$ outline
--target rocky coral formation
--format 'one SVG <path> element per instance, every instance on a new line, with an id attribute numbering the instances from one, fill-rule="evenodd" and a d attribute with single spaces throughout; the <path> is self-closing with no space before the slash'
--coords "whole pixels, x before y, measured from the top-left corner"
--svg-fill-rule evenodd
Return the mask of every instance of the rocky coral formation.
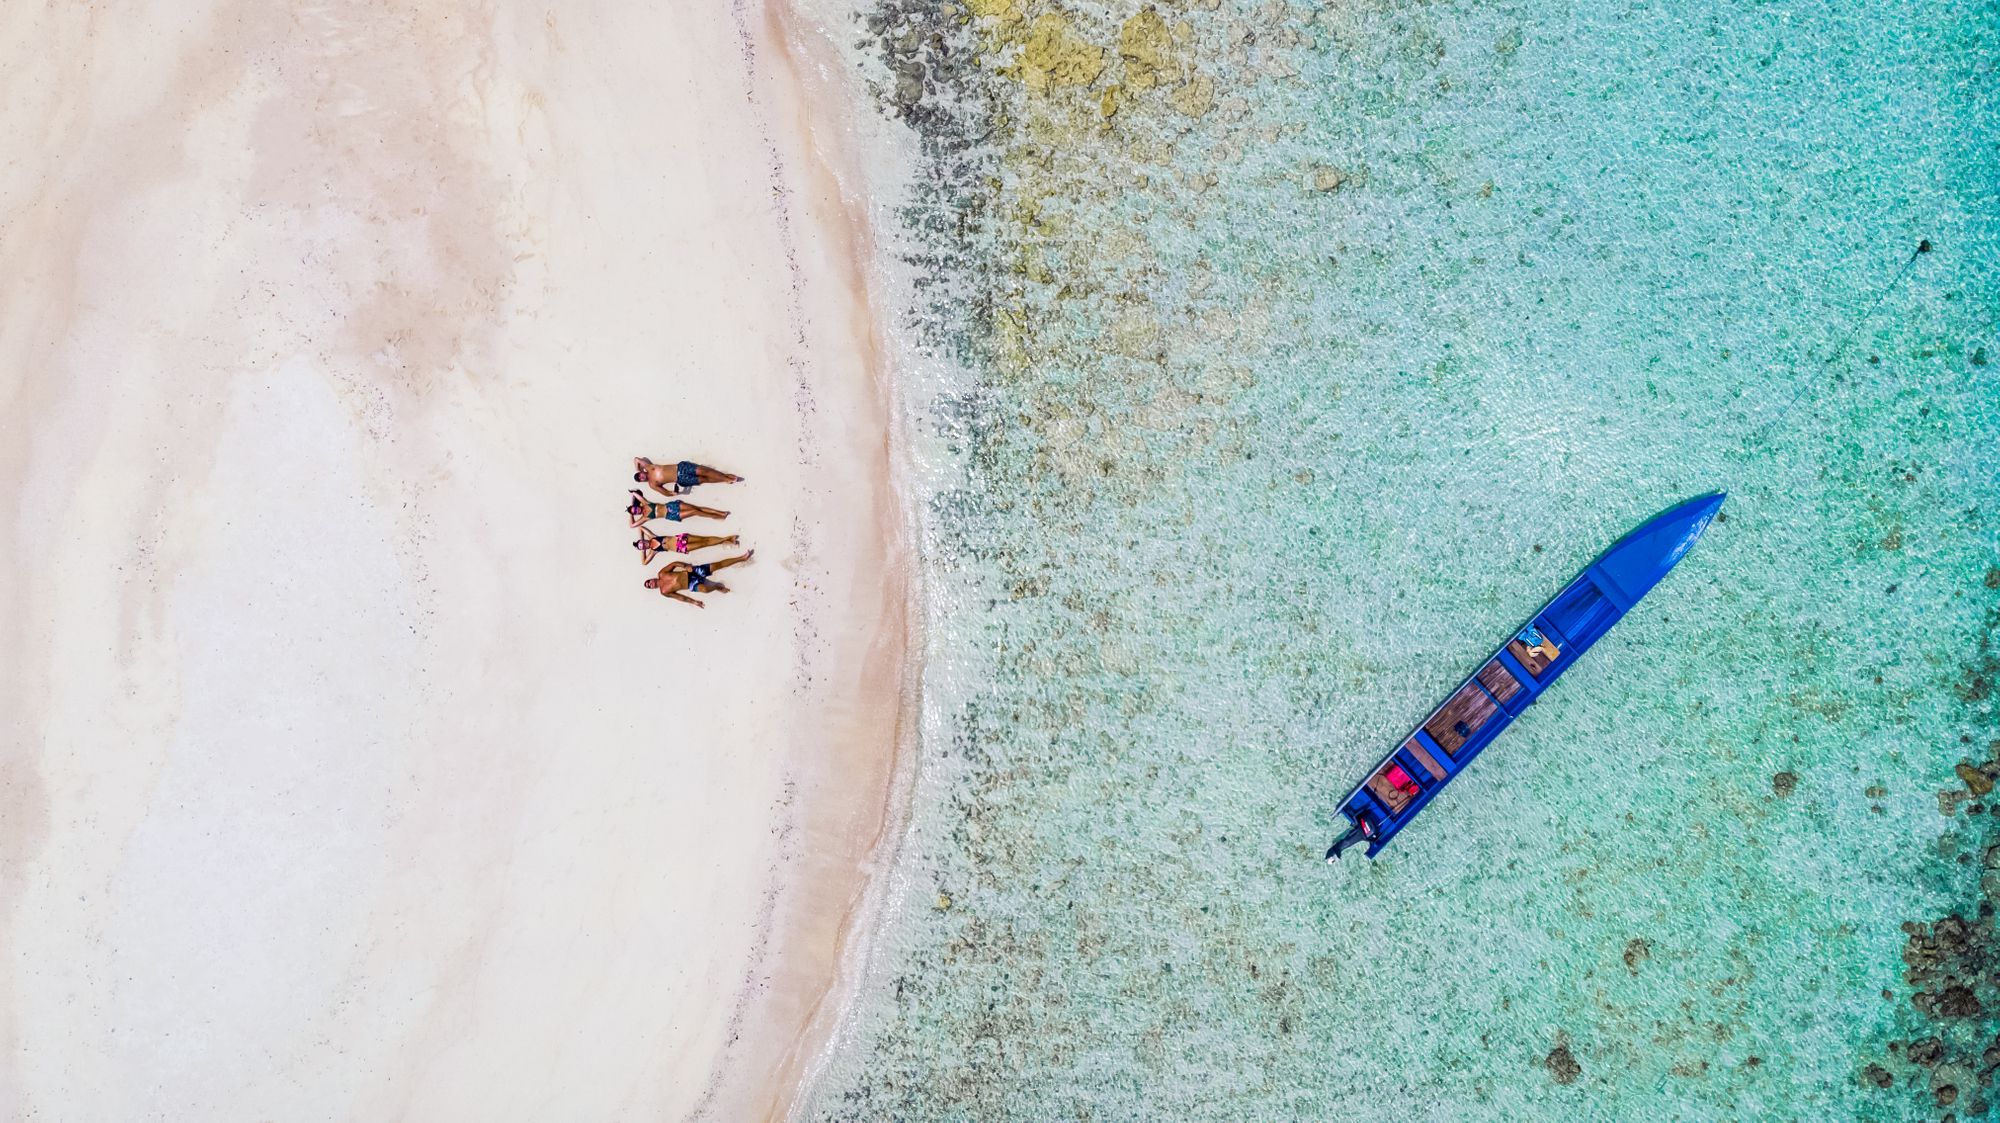
<path id="1" fill-rule="evenodd" d="M 1994 790 L 1994 781 L 1985 771 L 1969 762 L 1962 761 L 1955 766 L 1955 772 L 1973 796 L 1985 796 Z"/>
<path id="2" fill-rule="evenodd" d="M 1555 1082 L 1564 1085 L 1575 1083 L 1583 1073 L 1581 1067 L 1575 1058 L 1566 1040 L 1560 1040 L 1544 1059 L 1544 1064 Z"/>
<path id="3" fill-rule="evenodd" d="M 1957 819 L 1963 813 L 1958 862 L 1980 871 L 1972 919 L 1955 912 L 1931 922 L 1905 922 L 1903 953 L 1909 1020 L 1925 1034 L 1907 1043 L 1889 1042 L 1889 1061 L 1871 1060 L 1859 1073 L 1864 1084 L 1877 1089 L 1910 1088 L 1931 1107 L 1951 1110 L 1956 1118 L 1982 1118 L 2000 1098 L 1992 1088 L 2000 1069 L 2000 942 L 1996 942 L 1996 898 L 2000 898 L 2000 827 L 1984 802 L 2000 779 L 2000 738 L 1991 738 L 1985 761 L 1961 760 L 1952 769 L 1959 784 L 1936 792 L 1941 814 Z M 1986 628 L 1954 687 L 1960 701 L 1972 705 L 1983 700 L 1983 681 L 1991 673 L 2000 613 L 1990 613 Z M 1970 711 L 1976 721 L 1991 720 L 1983 710 Z M 1970 733 L 1960 736 L 1962 746 L 1978 743 Z"/>
<path id="4" fill-rule="evenodd" d="M 1094 83 L 1105 67 L 1104 51 L 1077 34 L 1063 14 L 1047 11 L 1035 19 L 1026 38 L 1021 42 L 1018 60 L 1013 66 L 1002 68 L 1001 73 L 1017 78 L 1031 90 L 1045 91 L 1053 87 L 1087 87 Z"/>
<path id="5" fill-rule="evenodd" d="M 1628 971 L 1637 976 L 1640 963 L 1650 958 L 1652 951 L 1652 942 L 1644 938 L 1634 938 L 1628 942 L 1623 954 L 1623 960 Z"/>

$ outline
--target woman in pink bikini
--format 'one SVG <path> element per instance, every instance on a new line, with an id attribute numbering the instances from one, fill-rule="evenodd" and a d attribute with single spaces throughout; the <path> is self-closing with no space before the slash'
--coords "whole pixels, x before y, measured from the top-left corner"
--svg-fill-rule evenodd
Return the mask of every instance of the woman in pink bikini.
<path id="1" fill-rule="evenodd" d="M 657 554 L 670 553 L 689 554 L 695 551 L 718 545 L 737 544 L 739 540 L 738 535 L 720 536 L 707 536 L 682 533 L 674 535 L 656 535 L 642 527 L 638 538 L 633 544 L 641 553 L 642 564 L 649 564 Z"/>

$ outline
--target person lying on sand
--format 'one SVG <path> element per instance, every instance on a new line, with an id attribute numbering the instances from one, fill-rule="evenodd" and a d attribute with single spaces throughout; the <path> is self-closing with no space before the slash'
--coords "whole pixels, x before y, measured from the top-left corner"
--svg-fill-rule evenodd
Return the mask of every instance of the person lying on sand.
<path id="1" fill-rule="evenodd" d="M 626 509 L 631 518 L 631 526 L 640 527 L 649 519 L 660 518 L 677 522 L 685 518 L 701 517 L 720 520 L 727 517 L 729 512 L 701 507 L 687 502 L 677 500 L 664 503 L 648 502 L 640 491 L 631 490 L 632 499 Z"/>
<path id="2" fill-rule="evenodd" d="M 727 483 L 740 482 L 742 477 L 685 460 L 673 465 L 656 464 L 644 457 L 635 457 L 634 481 L 644 483 L 660 493 L 669 497 L 683 493 L 702 483 Z"/>
<path id="3" fill-rule="evenodd" d="M 675 561 L 662 568 L 655 577 L 644 581 L 645 588 L 657 590 L 664 596 L 701 607 L 706 605 L 686 594 L 701 592 L 726 593 L 730 591 L 727 587 L 710 579 L 711 572 L 750 560 L 754 553 L 754 549 L 736 557 L 700 565 L 691 565 L 684 561 Z"/>
<path id="4" fill-rule="evenodd" d="M 641 553 L 642 564 L 649 564 L 656 554 L 665 553 L 687 554 L 713 546 L 739 543 L 738 535 L 720 536 L 703 536 L 683 533 L 669 536 L 654 534 L 642 527 L 638 538 L 633 544 Z"/>

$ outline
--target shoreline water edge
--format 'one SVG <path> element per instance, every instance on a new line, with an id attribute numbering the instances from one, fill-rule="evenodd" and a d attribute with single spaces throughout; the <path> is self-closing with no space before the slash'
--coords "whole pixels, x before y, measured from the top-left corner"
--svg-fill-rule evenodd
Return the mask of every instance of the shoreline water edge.
<path id="1" fill-rule="evenodd" d="M 745 1011 L 763 1007 L 745 1026 L 745 1055 L 724 1068 L 696 1115 L 710 1118 L 792 1119 L 818 1077 L 861 979 L 869 938 L 882 907 L 912 775 L 922 667 L 921 569 L 913 561 L 907 410 L 898 404 L 892 317 L 899 280 L 876 249 L 877 223 L 902 189 L 894 138 L 879 127 L 839 43 L 843 30 L 858 20 L 849 0 L 736 0 L 731 10 L 760 75 L 759 110 L 775 129 L 790 123 L 773 149 L 774 192 L 797 205 L 803 264 L 818 283 L 840 295 L 818 305 L 836 325 L 809 322 L 800 337 L 835 352 L 851 349 L 860 360 L 845 380 L 799 384 L 800 440 L 808 465 L 851 460 L 848 478 L 869 481 L 855 549 L 838 581 L 821 588 L 827 603 L 845 606 L 822 626 L 808 619 L 795 732 L 800 822 L 786 831 L 794 898 L 774 914 L 768 931 L 776 972 L 752 981 L 739 998 Z M 821 495 L 828 505 L 847 509 L 854 498 L 834 487 Z"/>

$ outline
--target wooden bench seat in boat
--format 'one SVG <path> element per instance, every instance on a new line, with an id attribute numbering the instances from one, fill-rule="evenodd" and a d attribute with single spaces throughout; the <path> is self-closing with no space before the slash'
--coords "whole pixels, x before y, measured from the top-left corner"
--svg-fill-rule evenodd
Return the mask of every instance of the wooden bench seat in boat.
<path id="1" fill-rule="evenodd" d="M 1435 780 L 1442 780 L 1446 778 L 1447 773 L 1432 753 L 1413 737 L 1403 747 Z"/>
<path id="2" fill-rule="evenodd" d="M 1503 703 L 1508 702 L 1524 689 L 1522 685 L 1509 669 L 1496 658 L 1485 665 L 1476 675 L 1477 680 L 1497 700 Z"/>
<path id="3" fill-rule="evenodd" d="M 1498 712 L 1495 702 L 1475 680 L 1464 684 L 1422 728 L 1446 752 L 1453 755 Z"/>

